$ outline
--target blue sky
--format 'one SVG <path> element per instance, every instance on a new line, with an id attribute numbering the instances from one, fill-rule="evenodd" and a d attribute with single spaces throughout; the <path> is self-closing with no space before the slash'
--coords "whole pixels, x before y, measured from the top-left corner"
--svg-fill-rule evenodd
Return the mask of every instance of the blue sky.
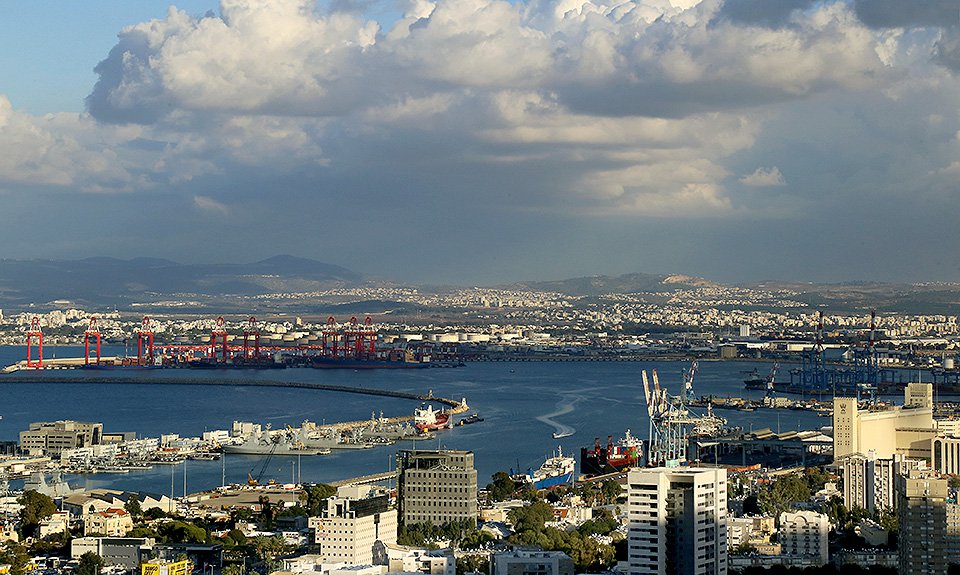
<path id="1" fill-rule="evenodd" d="M 309 0 L 182 1 L 174 12 L 160 2 L 7 2 L 0 36 L 0 258 L 158 257 L 190 262 L 249 261 L 283 253 L 323 260 L 380 277 L 469 284 L 630 272 L 685 273 L 720 280 L 960 280 L 960 235 L 948 233 L 960 218 L 960 0 L 780 0 L 335 0 L 318 6 Z"/>
<path id="2" fill-rule="evenodd" d="M 82 2 L 70 2 L 43 0 L 3 2 L 6 17 L 0 20 L 0 78 L 4 78 L 2 88 L 15 107 L 36 114 L 67 111 L 80 112 L 84 110 L 84 101 L 97 79 L 94 68 L 116 43 L 118 32 L 126 26 L 156 18 L 164 18 L 171 3 L 167 2 L 86 0 Z M 216 0 L 184 0 L 176 3 L 177 7 L 198 16 L 218 7 Z"/>

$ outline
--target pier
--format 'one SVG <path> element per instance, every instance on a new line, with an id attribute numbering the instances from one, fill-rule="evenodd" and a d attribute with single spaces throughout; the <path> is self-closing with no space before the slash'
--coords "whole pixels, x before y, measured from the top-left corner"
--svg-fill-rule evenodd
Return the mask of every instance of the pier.
<path id="1" fill-rule="evenodd" d="M 439 403 L 448 407 L 445 411 L 452 415 L 464 413 L 469 409 L 465 401 L 460 401 L 448 398 L 434 396 L 431 391 L 425 395 L 400 391 L 303 382 L 295 382 L 276 380 L 263 380 L 257 381 L 241 379 L 223 378 L 214 379 L 204 378 L 177 378 L 149 377 L 121 378 L 99 377 L 69 377 L 61 375 L 51 376 L 37 374 L 29 376 L 6 375 L 0 376 L 0 383 L 27 383 L 127 385 L 132 384 L 227 387 L 231 386 L 254 387 L 271 387 L 305 389 L 397 398 L 418 401 L 429 401 Z M 335 423 L 330 425 L 341 430 L 346 430 L 367 425 L 370 420 Z M 413 420 L 413 416 L 399 416 L 387 419 L 386 423 L 400 423 Z"/>

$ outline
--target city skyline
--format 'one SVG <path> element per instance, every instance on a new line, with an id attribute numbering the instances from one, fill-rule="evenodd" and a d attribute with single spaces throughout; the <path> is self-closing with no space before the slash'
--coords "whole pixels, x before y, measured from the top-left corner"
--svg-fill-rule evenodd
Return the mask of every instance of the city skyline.
<path id="1" fill-rule="evenodd" d="M 29 3 L 0 24 L 0 142 L 8 152 L 0 161 L 4 258 L 162 257 L 182 262 L 251 262 L 284 252 L 390 278 L 465 285 L 638 272 L 691 274 L 726 283 L 764 280 L 887 281 L 960 280 L 954 224 L 960 167 L 960 81 L 960 1 L 902 3 L 879 1 L 650 0 L 626 3 L 469 0 L 352 2 L 191 0 L 130 5 Z"/>

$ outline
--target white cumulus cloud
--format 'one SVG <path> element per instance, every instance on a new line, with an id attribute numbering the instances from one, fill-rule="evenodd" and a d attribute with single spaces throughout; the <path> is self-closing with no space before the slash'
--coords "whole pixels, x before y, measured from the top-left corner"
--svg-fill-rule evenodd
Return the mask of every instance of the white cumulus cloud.
<path id="1" fill-rule="evenodd" d="M 752 173 L 742 177 L 738 180 L 743 184 L 749 186 L 759 187 L 782 186 L 786 186 L 786 181 L 782 174 L 777 166 L 774 166 L 769 168 L 759 167 Z"/>

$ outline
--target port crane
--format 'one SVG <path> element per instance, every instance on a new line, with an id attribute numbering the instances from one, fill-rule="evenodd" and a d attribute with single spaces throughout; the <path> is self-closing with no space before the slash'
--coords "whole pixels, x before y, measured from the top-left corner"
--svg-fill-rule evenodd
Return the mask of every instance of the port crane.
<path id="1" fill-rule="evenodd" d="M 726 423 L 725 419 L 713 413 L 712 408 L 708 406 L 706 414 L 702 415 L 691 412 L 687 407 L 683 397 L 684 393 L 679 397 L 673 397 L 660 385 L 658 375 L 655 369 L 651 373 L 653 384 L 652 390 L 646 371 L 641 372 L 649 419 L 647 464 L 656 466 L 685 461 L 687 457 L 688 439 L 691 432 L 696 435 L 714 435 L 720 431 Z M 684 386 L 689 382 L 692 390 L 692 376 L 688 379 L 685 374 Z M 694 372 L 696 368 L 692 367 L 685 373 Z"/>

